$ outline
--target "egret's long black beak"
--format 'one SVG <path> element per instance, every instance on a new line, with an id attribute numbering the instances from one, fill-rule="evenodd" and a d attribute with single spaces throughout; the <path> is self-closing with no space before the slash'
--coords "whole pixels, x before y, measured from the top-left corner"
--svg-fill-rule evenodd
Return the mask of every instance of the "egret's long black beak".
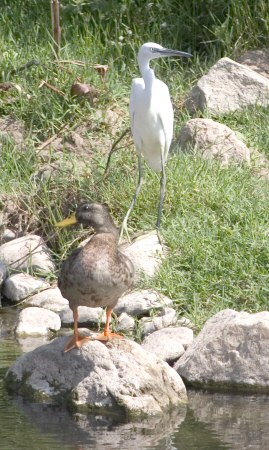
<path id="1" fill-rule="evenodd" d="M 181 51 L 164 48 L 162 49 L 154 48 L 152 49 L 153 53 L 157 53 L 161 56 L 169 56 L 186 57 L 192 57 L 193 55 L 189 53 Z"/>

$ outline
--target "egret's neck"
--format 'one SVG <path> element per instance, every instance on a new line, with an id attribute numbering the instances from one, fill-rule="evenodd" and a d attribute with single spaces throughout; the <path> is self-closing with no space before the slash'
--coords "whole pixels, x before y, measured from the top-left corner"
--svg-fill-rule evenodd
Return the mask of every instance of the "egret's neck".
<path id="1" fill-rule="evenodd" d="M 150 68 L 149 63 L 150 62 L 140 61 L 139 64 L 140 71 L 143 78 L 145 84 L 146 90 L 150 95 L 155 77 L 155 75 L 153 69 Z"/>

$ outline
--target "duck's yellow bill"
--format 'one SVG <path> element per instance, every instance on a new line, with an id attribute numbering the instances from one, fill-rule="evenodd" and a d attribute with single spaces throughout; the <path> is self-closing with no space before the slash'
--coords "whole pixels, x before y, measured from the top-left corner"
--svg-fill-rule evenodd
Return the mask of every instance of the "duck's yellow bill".
<path id="1" fill-rule="evenodd" d="M 71 216 L 61 221 L 56 223 L 55 226 L 61 228 L 71 225 L 78 223 L 74 212 Z"/>

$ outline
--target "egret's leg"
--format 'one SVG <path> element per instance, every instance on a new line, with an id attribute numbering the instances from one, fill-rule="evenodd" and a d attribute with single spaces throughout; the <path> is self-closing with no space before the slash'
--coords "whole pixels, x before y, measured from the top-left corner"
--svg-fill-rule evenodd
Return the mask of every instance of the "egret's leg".
<path id="1" fill-rule="evenodd" d="M 124 218 L 121 229 L 120 236 L 120 241 L 121 241 L 124 231 L 125 231 L 129 240 L 131 240 L 129 238 L 127 226 L 128 219 L 131 212 L 133 208 L 140 191 L 142 184 L 143 180 L 142 175 L 142 158 L 141 154 L 138 154 L 138 172 L 139 170 L 138 180 L 134 196 L 133 195 L 132 201 L 128 210 Z"/>
<path id="2" fill-rule="evenodd" d="M 105 177 L 107 176 L 109 167 L 112 154 L 117 150 L 117 146 L 120 141 L 126 136 L 126 134 L 130 132 L 130 128 L 129 128 L 125 130 L 121 135 L 114 143 L 112 146 L 110 151 L 108 157 L 105 170 L 104 173 L 103 178 L 107 178 Z"/>
<path id="3" fill-rule="evenodd" d="M 166 180 L 165 166 L 164 159 L 164 153 L 162 149 L 161 151 L 161 168 L 162 174 L 161 172 L 160 189 L 160 198 L 158 211 L 157 220 L 156 226 L 159 231 L 160 228 L 161 219 L 162 211 L 162 207 L 165 194 Z"/>

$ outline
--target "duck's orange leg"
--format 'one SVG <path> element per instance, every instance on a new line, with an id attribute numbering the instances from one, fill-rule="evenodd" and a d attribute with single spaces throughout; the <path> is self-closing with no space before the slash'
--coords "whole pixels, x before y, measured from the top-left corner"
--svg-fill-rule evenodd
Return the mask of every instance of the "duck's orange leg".
<path id="1" fill-rule="evenodd" d="M 77 307 L 74 307 L 73 311 L 74 325 L 74 333 L 72 337 L 67 343 L 64 349 L 64 352 L 68 352 L 70 350 L 74 348 L 79 348 L 86 342 L 92 339 L 90 338 L 92 337 L 87 337 L 79 335 L 78 330 L 78 311 Z"/>
<path id="2" fill-rule="evenodd" d="M 100 334 L 93 338 L 93 340 L 97 340 L 105 342 L 110 340 L 111 339 L 116 338 L 120 339 L 124 339 L 125 338 L 121 335 L 114 333 L 110 331 L 110 321 L 113 308 L 107 308 L 106 315 L 106 322 L 103 333 Z"/>

